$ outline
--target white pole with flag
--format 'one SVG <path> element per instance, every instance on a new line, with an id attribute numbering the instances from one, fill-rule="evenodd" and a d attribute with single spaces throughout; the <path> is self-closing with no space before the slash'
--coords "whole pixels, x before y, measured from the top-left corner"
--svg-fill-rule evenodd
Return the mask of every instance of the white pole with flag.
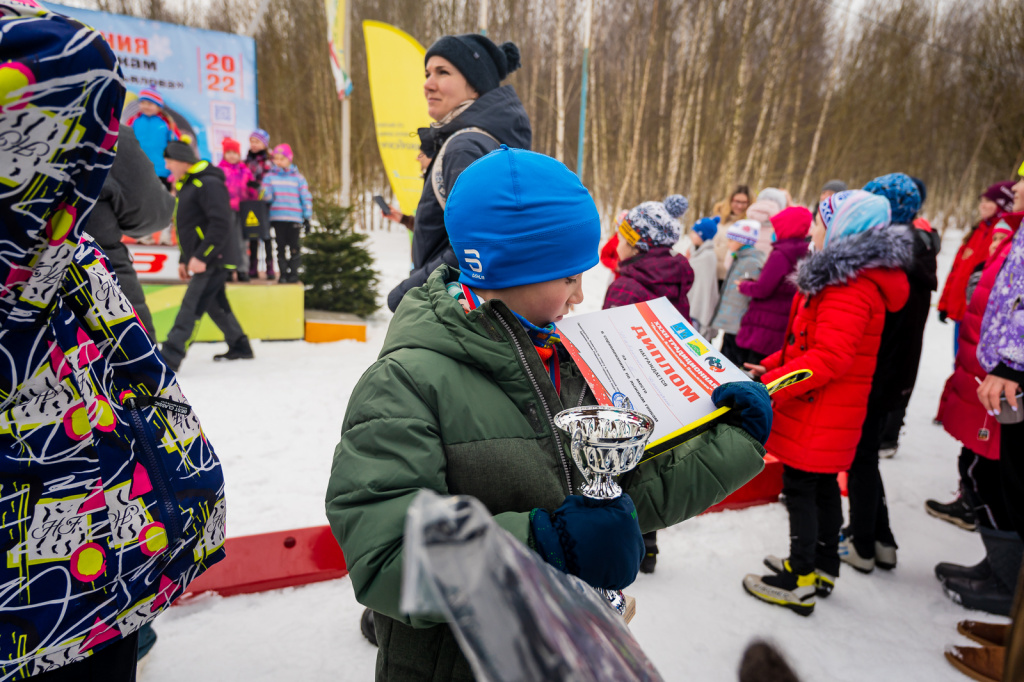
<path id="1" fill-rule="evenodd" d="M 350 161 L 351 113 L 349 100 L 352 90 L 352 84 L 349 76 L 350 70 L 350 25 L 348 0 L 324 0 L 327 14 L 330 61 L 338 96 L 342 103 L 342 136 L 341 199 L 342 205 L 347 206 L 351 205 L 351 174 Z"/>

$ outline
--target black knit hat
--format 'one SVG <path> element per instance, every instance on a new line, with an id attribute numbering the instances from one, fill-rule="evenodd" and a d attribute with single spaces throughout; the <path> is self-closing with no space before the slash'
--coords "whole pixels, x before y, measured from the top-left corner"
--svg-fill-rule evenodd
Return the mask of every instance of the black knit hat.
<path id="1" fill-rule="evenodd" d="M 197 163 L 198 159 L 190 144 L 181 140 L 172 140 L 166 147 L 163 154 L 163 158 L 191 163 Z"/>
<path id="2" fill-rule="evenodd" d="M 426 52 L 425 63 L 433 56 L 440 56 L 451 62 L 466 79 L 469 84 L 481 95 L 500 86 L 500 82 L 521 66 L 519 48 L 512 42 L 503 43 L 500 47 L 488 38 L 478 34 L 464 34 L 456 36 L 445 36 L 436 41 Z"/>

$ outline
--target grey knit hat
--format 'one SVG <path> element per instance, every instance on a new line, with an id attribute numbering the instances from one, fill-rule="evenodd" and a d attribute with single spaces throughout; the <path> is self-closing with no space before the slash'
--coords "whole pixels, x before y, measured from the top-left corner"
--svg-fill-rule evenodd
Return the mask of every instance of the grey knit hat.
<path id="1" fill-rule="evenodd" d="M 664 202 L 650 201 L 644 202 L 629 211 L 623 224 L 619 226 L 619 233 L 632 246 L 645 253 L 651 248 L 659 246 L 672 246 L 680 239 L 682 227 L 678 220 L 688 210 L 688 200 L 682 195 L 675 194 L 666 198 Z"/>
<path id="2" fill-rule="evenodd" d="M 166 147 L 163 154 L 163 158 L 191 163 L 197 163 L 198 159 L 191 145 L 184 141 L 180 140 L 172 140 Z"/>
<path id="3" fill-rule="evenodd" d="M 466 79 L 470 86 L 481 95 L 499 87 L 501 81 L 521 66 L 519 48 L 512 42 L 503 43 L 500 47 L 485 36 L 477 34 L 446 35 L 438 40 L 426 51 L 424 63 L 426 64 L 432 56 L 440 56 L 452 63 Z"/>
<path id="4" fill-rule="evenodd" d="M 846 183 L 837 179 L 833 179 L 824 184 L 821 190 L 822 192 L 829 191 L 836 193 L 848 190 L 848 187 Z"/>

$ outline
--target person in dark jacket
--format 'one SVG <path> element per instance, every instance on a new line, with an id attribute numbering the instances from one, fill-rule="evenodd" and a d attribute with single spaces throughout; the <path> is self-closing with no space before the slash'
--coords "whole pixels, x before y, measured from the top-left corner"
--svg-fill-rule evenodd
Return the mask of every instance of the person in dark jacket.
<path id="1" fill-rule="evenodd" d="M 695 277 L 687 258 L 670 251 L 681 235 L 682 227 L 678 221 L 688 209 L 688 200 L 679 194 L 670 196 L 663 202 L 646 201 L 629 211 L 619 226 L 616 250 L 618 275 L 606 292 L 603 310 L 653 300 L 665 295 L 686 321 L 690 319 L 688 293 Z M 641 573 L 654 573 L 658 552 L 656 530 L 644 534 L 645 554 L 640 566 Z"/>
<path id="2" fill-rule="evenodd" d="M 747 312 L 743 316 L 735 344 L 745 353 L 748 362 L 759 364 L 767 356 L 783 348 L 785 331 L 793 297 L 797 290 L 789 276 L 796 270 L 798 262 L 808 254 L 807 237 L 813 217 L 809 210 L 800 206 L 791 206 L 772 216 L 770 220 L 775 232 L 776 240 L 757 280 L 739 282 L 739 292 L 751 299 Z"/>
<path id="3" fill-rule="evenodd" d="M 520 66 L 519 49 L 511 41 L 498 46 L 482 35 L 443 36 L 429 48 L 425 56 L 427 76 L 424 88 L 429 115 L 434 121 L 429 128 L 420 129 L 421 150 L 430 159 L 423 190 L 415 215 L 412 250 L 413 269 L 409 277 L 388 294 L 388 308 L 394 312 L 408 290 L 424 285 L 431 272 L 443 263 L 456 267 L 457 260 L 450 246 L 444 223 L 444 200 L 462 171 L 473 162 L 504 144 L 513 148 L 531 149 L 532 135 L 529 118 L 513 87 L 509 85 L 500 86 L 500 82 Z"/>
<path id="4" fill-rule="evenodd" d="M 629 211 L 619 227 L 617 247 L 618 263 L 618 277 L 607 289 L 603 309 L 612 308 L 647 301 L 666 296 L 685 319 L 689 321 L 689 304 L 687 295 L 694 278 L 693 271 L 684 255 L 673 254 L 671 250 L 681 235 L 682 227 L 678 221 L 688 208 L 688 200 L 679 194 L 670 196 L 663 202 L 647 201 Z"/>
<path id="5" fill-rule="evenodd" d="M 122 241 L 123 236 L 137 238 L 146 236 L 169 226 L 173 216 L 174 200 L 158 177 L 148 171 L 152 163 L 142 150 L 131 127 L 123 126 L 119 131 L 117 154 L 85 229 L 102 248 L 117 275 L 120 287 L 133 306 L 150 339 L 156 341 L 154 324 L 128 248 Z"/>
<path id="6" fill-rule="evenodd" d="M 208 313 L 222 333 L 229 347 L 226 353 L 215 356 L 215 360 L 251 359 L 253 354 L 249 341 L 233 313 L 224 288 L 230 273 L 236 268 L 240 258 L 238 241 L 235 237 L 233 217 L 223 171 L 205 161 L 199 161 L 188 143 L 174 140 L 165 150 L 165 162 L 176 180 L 175 185 L 178 196 L 176 223 L 180 249 L 179 275 L 188 285 L 172 329 L 160 350 L 169 367 L 177 371 L 196 328 L 204 313 Z"/>
<path id="7" fill-rule="evenodd" d="M 937 288 L 936 259 L 939 247 L 938 234 L 910 226 L 921 205 L 921 192 L 913 179 L 903 173 L 894 173 L 871 180 L 864 189 L 889 200 L 894 224 L 907 226 L 913 236 L 913 260 L 904 268 L 910 285 L 909 301 L 901 309 L 887 313 L 861 437 L 848 477 L 850 520 L 840 544 L 841 559 L 863 573 L 871 572 L 875 566 L 885 569 L 895 568 L 897 546 L 890 527 L 884 489 L 878 465 L 880 443 L 889 413 L 906 408 L 915 384 L 922 349 L 925 324 L 930 310 L 931 292 Z"/>

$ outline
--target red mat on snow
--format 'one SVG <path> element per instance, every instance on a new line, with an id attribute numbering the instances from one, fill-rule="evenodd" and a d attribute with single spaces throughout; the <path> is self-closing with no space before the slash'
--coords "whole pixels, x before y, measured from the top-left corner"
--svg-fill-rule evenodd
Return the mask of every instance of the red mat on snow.
<path id="1" fill-rule="evenodd" d="M 214 592 L 223 596 L 252 593 L 340 578 L 348 573 L 343 554 L 327 525 L 316 527 L 230 538 L 225 541 L 226 558 L 191 583 L 177 603 L 186 602 L 203 592 Z M 782 464 L 769 454 L 765 459 L 765 469 L 751 481 L 705 513 L 748 507 L 777 501 L 782 488 Z"/>

